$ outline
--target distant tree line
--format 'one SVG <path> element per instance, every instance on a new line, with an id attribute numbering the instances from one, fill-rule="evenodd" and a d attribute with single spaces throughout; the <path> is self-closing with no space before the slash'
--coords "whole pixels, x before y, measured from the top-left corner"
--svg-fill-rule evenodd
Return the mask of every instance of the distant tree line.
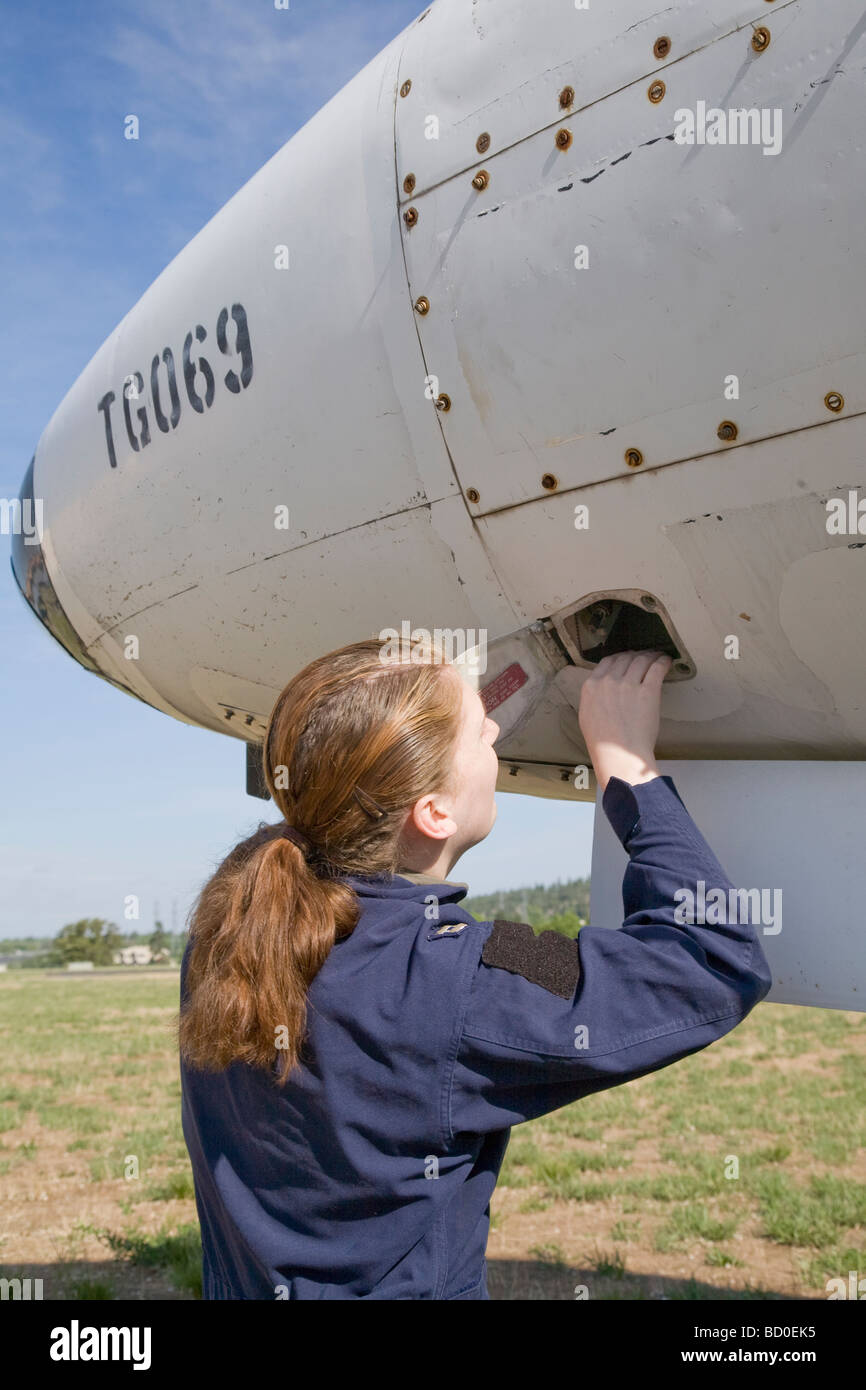
<path id="1" fill-rule="evenodd" d="M 486 895 L 476 895 L 463 900 L 460 905 L 479 921 L 491 921 L 498 918 L 529 923 L 536 930 L 556 930 L 572 938 L 576 936 L 580 928 L 589 921 L 590 879 L 583 878 L 552 884 L 501 891 Z"/>
<path id="2" fill-rule="evenodd" d="M 6 955 L 9 968 L 64 967 L 71 963 L 89 961 L 95 966 L 112 965 L 117 952 L 130 945 L 148 945 L 155 956 L 166 950 L 169 958 L 178 961 L 182 955 L 187 939 L 187 932 L 169 933 L 158 919 L 151 932 L 121 933 L 115 923 L 91 917 L 64 926 L 50 943 L 37 937 L 9 938 L 0 941 L 0 956 Z M 460 905 L 479 921 L 489 921 L 499 918 L 530 923 L 536 931 L 553 929 L 573 938 L 589 919 L 590 879 L 582 878 L 552 884 L 508 890 L 464 899 Z M 28 952 L 19 959 L 7 959 L 16 951 Z"/>
<path id="3" fill-rule="evenodd" d="M 65 925 L 47 944 L 44 938 L 8 938 L 0 943 L 0 955 L 5 955 L 8 968 L 62 968 L 72 963 L 90 962 L 95 966 L 113 965 L 115 955 L 124 948 L 135 945 L 148 945 L 155 957 L 166 951 L 168 960 L 179 960 L 186 942 L 186 932 L 173 934 L 166 931 L 162 923 L 157 919 L 151 932 L 121 933 L 115 923 L 96 918 L 89 918 Z M 27 952 L 18 959 L 9 959 L 15 951 Z"/>

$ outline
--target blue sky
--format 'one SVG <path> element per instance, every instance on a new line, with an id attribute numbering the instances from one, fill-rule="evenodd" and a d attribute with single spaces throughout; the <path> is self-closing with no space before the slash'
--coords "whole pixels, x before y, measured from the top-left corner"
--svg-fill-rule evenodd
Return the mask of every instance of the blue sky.
<path id="1" fill-rule="evenodd" d="M 26 466 L 53 411 L 98 348 L 166 265 L 217 211 L 314 113 L 423 9 L 417 0 L 291 0 L 290 11 L 276 11 L 272 0 L 97 0 L 28 4 L 0 2 L 0 283 L 4 326 L 0 349 L 0 497 L 17 497 Z M 8 536 L 0 536 L 0 706 L 5 734 L 0 877 L 0 936 L 53 933 L 84 915 L 108 918 L 125 930 L 151 927 L 157 903 L 165 925 L 181 928 L 195 895 L 213 865 L 261 820 L 277 819 L 273 805 L 245 796 L 243 748 L 237 741 L 173 721 L 81 669 L 52 639 L 29 612 L 11 577 Z M 494 832 L 451 871 L 478 893 L 589 874 L 593 807 L 502 794 Z M 123 118 L 132 111 L 141 119 L 140 141 L 123 139 Z M 140 922 L 124 920 L 124 898 L 133 893 L 141 900 Z"/>

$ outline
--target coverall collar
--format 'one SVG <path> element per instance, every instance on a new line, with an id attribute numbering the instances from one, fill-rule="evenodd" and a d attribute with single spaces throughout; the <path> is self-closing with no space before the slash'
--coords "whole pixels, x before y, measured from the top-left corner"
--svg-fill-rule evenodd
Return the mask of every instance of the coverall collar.
<path id="1" fill-rule="evenodd" d="M 457 902 L 467 895 L 469 884 L 431 878 L 427 875 L 406 873 L 401 875 L 342 875 L 343 880 L 361 897 L 405 899 L 422 902 L 433 892 L 440 902 Z"/>

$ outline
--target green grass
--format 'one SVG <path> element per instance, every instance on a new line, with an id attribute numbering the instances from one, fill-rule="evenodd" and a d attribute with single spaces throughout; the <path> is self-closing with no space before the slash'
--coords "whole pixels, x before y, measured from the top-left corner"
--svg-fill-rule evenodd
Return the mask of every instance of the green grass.
<path id="1" fill-rule="evenodd" d="M 753 1186 L 759 1198 L 765 1234 L 776 1242 L 819 1249 L 833 1244 L 840 1234 L 855 1226 L 866 1227 L 866 1184 L 845 1181 L 830 1175 L 813 1175 L 805 1188 L 779 1173 L 760 1174 Z"/>
<path id="2" fill-rule="evenodd" d="M 194 1200 L 194 1188 L 192 1170 L 188 1168 L 183 1171 L 171 1173 L 164 1181 L 148 1186 L 145 1190 L 145 1200 L 152 1201 L 162 1201 L 184 1199 Z"/>
<path id="3" fill-rule="evenodd" d="M 636 1239 L 640 1235 L 641 1224 L 639 1220 L 626 1221 L 621 1219 L 615 1223 L 611 1230 L 611 1238 L 615 1241 L 621 1241 L 626 1242 Z"/>
<path id="4" fill-rule="evenodd" d="M 744 1232 L 769 1252 L 786 1249 L 815 1297 L 826 1297 L 826 1280 L 866 1271 L 866 1189 L 858 1163 L 866 1146 L 866 1015 L 761 1004 L 742 1025 L 710 1048 L 629 1084 L 599 1093 L 513 1130 L 491 1212 L 495 1232 L 532 1215 L 529 1259 L 540 1287 L 557 1271 L 554 1297 L 573 1297 L 564 1269 L 593 1270 L 592 1295 L 621 1300 L 650 1297 L 646 1280 L 626 1267 L 634 1252 L 693 1257 L 700 1276 L 664 1281 L 667 1298 L 776 1298 L 784 1295 L 758 1284 L 763 1272 L 736 1247 Z M 99 1244 L 114 1253 L 118 1276 L 77 1277 L 70 1298 L 123 1298 L 124 1271 L 135 1264 L 161 1272 L 166 1286 L 200 1297 L 200 1250 L 189 1161 L 182 1135 L 173 1019 L 177 1006 L 178 976 L 67 980 L 26 971 L 0 977 L 0 1028 L 4 1036 L 3 1073 L 0 1077 L 0 1172 L 18 1184 L 69 1189 L 69 1222 L 89 1210 L 79 1181 L 89 1178 L 99 1196 Z M 606 1215 L 600 1249 L 575 1259 L 564 1240 L 563 1204 L 598 1203 Z M 172 1224 L 166 1222 L 165 1202 L 181 1203 Z M 50 1168 L 39 1167 L 43 1148 L 51 1145 Z M 127 1178 L 130 1155 L 137 1160 L 137 1177 Z M 499 1201 L 509 1188 L 515 1192 L 507 1207 Z M 104 1219 L 105 1203 L 114 1203 L 112 1220 Z"/>
<path id="5" fill-rule="evenodd" d="M 626 1272 L 625 1260 L 620 1251 L 616 1250 L 610 1255 L 601 1255 L 596 1258 L 595 1271 L 601 1277 L 622 1280 Z"/>
<path id="6" fill-rule="evenodd" d="M 78 1105 L 67 1103 L 42 1102 L 36 1104 L 35 1108 L 40 1124 L 49 1129 L 55 1129 L 73 1132 L 81 1136 L 99 1134 L 104 1132 L 106 1124 L 106 1108 L 94 1105 Z"/>
<path id="7" fill-rule="evenodd" d="M 146 1234 L 133 1230 L 122 1234 L 106 1230 L 97 1232 L 113 1253 L 137 1265 L 160 1268 L 166 1271 L 175 1287 L 190 1291 L 200 1298 L 202 1290 L 201 1267 L 201 1243 L 197 1223 L 187 1223 L 172 1233 L 164 1228 L 155 1234 Z"/>
<path id="8" fill-rule="evenodd" d="M 547 1264 L 558 1265 L 564 1265 L 566 1262 L 564 1254 L 558 1245 L 554 1243 L 546 1243 L 541 1245 L 530 1247 L 529 1254 L 535 1258 Z"/>
<path id="9" fill-rule="evenodd" d="M 108 1280 L 90 1279 L 82 1279 L 67 1285 L 66 1296 L 71 1300 L 93 1301 L 98 1300 L 111 1300 L 115 1298 L 114 1286 Z"/>
<path id="10" fill-rule="evenodd" d="M 615 1202 L 610 1240 L 631 1245 L 636 1241 L 661 1254 L 691 1252 L 706 1268 L 736 1272 L 746 1266 L 729 1242 L 747 1224 L 758 1239 L 792 1248 L 792 1259 L 819 1297 L 829 1277 L 847 1277 L 848 1269 L 866 1270 L 866 1184 L 837 1171 L 855 1163 L 866 1142 L 866 1016 L 775 1005 L 761 1005 L 733 1032 L 709 1048 L 667 1068 L 515 1128 L 499 1185 L 527 1190 L 518 1212 L 545 1211 L 554 1202 Z M 778 1296 L 747 1278 L 738 1289 L 718 1293 L 746 1298 Z M 656 1171 L 648 1171 L 631 1156 L 638 1143 L 645 1158 L 649 1139 Z M 673 1281 L 679 1295 L 703 1297 L 698 1281 Z"/>
<path id="11" fill-rule="evenodd" d="M 663 1252 L 689 1247 L 697 1240 L 720 1242 L 729 1238 L 737 1228 L 738 1222 L 736 1218 L 720 1219 L 712 1215 L 703 1203 L 692 1203 L 675 1209 L 661 1227 L 656 1231 L 653 1241 L 653 1249 Z"/>
<path id="12" fill-rule="evenodd" d="M 177 1052 L 173 1028 L 178 1002 L 178 975 L 143 978 L 124 976 L 96 980 L 56 978 L 30 971 L 7 975 L 0 982 L 0 1024 L 5 1040 L 0 1093 L 0 1131 L 7 1133 L 25 1122 L 38 1124 L 38 1136 L 4 1148 L 0 1171 L 36 1170 L 42 1146 L 59 1141 L 66 1160 L 35 1180 L 41 1185 L 67 1186 L 77 1215 L 88 1210 L 79 1179 L 89 1177 L 103 1209 L 106 1199 L 117 1204 L 116 1225 L 99 1227 L 103 1243 L 111 1236 L 118 1265 L 148 1263 L 162 1271 L 168 1284 L 199 1297 L 201 1288 L 200 1249 L 191 1172 L 181 1129 Z M 155 1236 L 125 1229 L 131 1206 L 150 1229 L 161 1222 L 160 1204 L 176 1200 L 188 1203 L 187 1224 Z M 112 1278 L 82 1276 L 69 1286 L 68 1297 L 76 1299 L 123 1297 Z M 132 1157 L 137 1165 L 137 1176 L 129 1178 Z M 65 1237 L 58 1234 L 54 1242 L 60 1251 Z M 80 1232 L 96 1229 L 79 1222 Z"/>
<path id="13" fill-rule="evenodd" d="M 738 1259 L 729 1253 L 721 1249 L 711 1248 L 706 1253 L 704 1257 L 705 1263 L 710 1266 L 725 1268 L 742 1267 L 744 1262 Z"/>

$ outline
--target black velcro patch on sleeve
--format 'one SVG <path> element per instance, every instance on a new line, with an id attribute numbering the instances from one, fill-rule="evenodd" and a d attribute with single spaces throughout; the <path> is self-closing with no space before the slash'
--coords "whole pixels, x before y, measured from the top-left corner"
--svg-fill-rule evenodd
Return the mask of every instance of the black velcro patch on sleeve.
<path id="1" fill-rule="evenodd" d="M 536 936 L 529 924 L 497 919 L 484 946 L 481 959 L 483 963 L 519 974 L 550 992 L 565 998 L 573 997 L 580 977 L 578 942 L 552 930 L 546 930 Z"/>

